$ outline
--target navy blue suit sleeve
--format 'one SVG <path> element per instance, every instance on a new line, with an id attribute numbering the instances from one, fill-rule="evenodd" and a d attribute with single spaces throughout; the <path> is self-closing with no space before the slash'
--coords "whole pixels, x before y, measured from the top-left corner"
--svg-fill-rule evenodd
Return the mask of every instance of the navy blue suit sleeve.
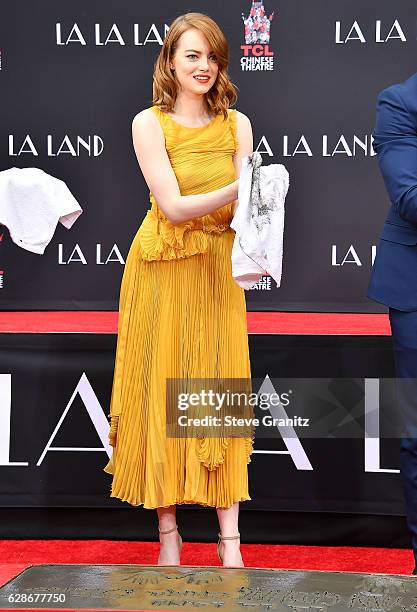
<path id="1" fill-rule="evenodd" d="M 417 134 L 415 122 L 402 101 L 397 84 L 382 91 L 378 96 L 376 124 L 373 135 L 374 139 L 373 145 L 377 156 L 380 169 L 389 195 L 394 208 L 404 220 L 417 224 Z"/>

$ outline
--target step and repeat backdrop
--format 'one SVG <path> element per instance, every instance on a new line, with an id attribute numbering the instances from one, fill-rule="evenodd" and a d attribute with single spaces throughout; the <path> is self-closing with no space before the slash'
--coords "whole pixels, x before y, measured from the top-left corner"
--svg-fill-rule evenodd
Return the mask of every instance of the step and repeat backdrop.
<path id="1" fill-rule="evenodd" d="M 283 276 L 280 288 L 267 276 L 246 294 L 248 310 L 270 310 L 384 312 L 385 308 L 366 299 L 366 290 L 380 231 L 389 204 L 372 145 L 377 93 L 390 84 L 404 80 L 417 70 L 417 11 L 414 1 L 372 0 L 265 0 L 193 1 L 115 2 L 92 0 L 26 2 L 17 0 L 2 7 L 0 23 L 0 171 L 16 168 L 38 168 L 64 181 L 83 211 L 70 230 L 59 223 L 43 255 L 29 252 L 13 242 L 5 225 L 0 226 L 0 309 L 88 310 L 117 309 L 121 277 L 129 246 L 150 205 L 148 189 L 137 163 L 131 140 L 131 120 L 141 110 L 152 105 L 152 69 L 170 24 L 178 15 L 190 11 L 206 12 L 220 24 L 230 44 L 230 76 L 240 92 L 235 107 L 248 116 L 253 124 L 254 148 L 262 154 L 264 164 L 284 163 L 290 174 L 290 188 L 286 203 Z M 264 7 L 264 15 L 255 26 L 250 12 Z M 250 36 L 255 30 L 265 31 L 260 44 Z"/>

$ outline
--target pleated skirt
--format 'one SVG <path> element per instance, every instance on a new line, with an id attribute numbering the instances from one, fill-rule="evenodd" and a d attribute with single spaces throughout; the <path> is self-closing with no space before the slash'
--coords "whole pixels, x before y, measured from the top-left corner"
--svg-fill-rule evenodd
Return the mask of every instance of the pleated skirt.
<path id="1" fill-rule="evenodd" d="M 166 434 L 166 378 L 251 378 L 248 343 L 245 294 L 232 278 L 231 253 L 235 233 L 230 228 L 219 234 L 207 234 L 208 252 L 178 259 L 147 261 L 140 258 L 139 237 L 137 233 L 128 252 L 120 290 L 118 333 L 110 413 L 113 431 L 112 454 L 103 471 L 112 475 L 110 496 L 149 509 L 177 504 L 191 504 L 227 508 L 237 501 L 250 500 L 248 484 L 248 468 L 253 450 L 254 437 L 169 438 Z"/>

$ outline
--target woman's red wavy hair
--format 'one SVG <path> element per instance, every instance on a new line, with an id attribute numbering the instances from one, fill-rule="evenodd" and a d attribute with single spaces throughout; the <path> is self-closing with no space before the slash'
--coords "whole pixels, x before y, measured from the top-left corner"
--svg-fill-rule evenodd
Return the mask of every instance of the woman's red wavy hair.
<path id="1" fill-rule="evenodd" d="M 153 105 L 158 106 L 163 112 L 172 112 L 176 101 L 178 88 L 174 73 L 170 67 L 170 61 L 175 53 L 180 36 L 189 29 L 195 28 L 204 34 L 217 58 L 219 71 L 215 83 L 205 95 L 205 99 L 209 113 L 215 115 L 222 114 L 227 119 L 227 109 L 237 101 L 237 88 L 231 81 L 228 75 L 229 55 L 228 43 L 224 34 L 215 21 L 207 15 L 195 12 L 191 12 L 177 17 L 171 25 L 167 33 L 162 47 L 154 65 L 153 82 Z"/>

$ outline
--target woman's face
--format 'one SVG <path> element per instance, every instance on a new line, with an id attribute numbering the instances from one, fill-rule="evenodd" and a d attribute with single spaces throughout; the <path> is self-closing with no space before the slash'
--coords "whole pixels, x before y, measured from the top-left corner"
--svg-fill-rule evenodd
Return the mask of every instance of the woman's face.
<path id="1" fill-rule="evenodd" d="M 217 60 L 205 36 L 199 30 L 192 28 L 183 33 L 178 40 L 176 52 L 170 63 L 170 67 L 174 69 L 177 81 L 180 85 L 180 89 L 184 92 L 202 95 L 208 92 L 215 82 L 219 71 Z M 198 80 L 198 76 L 203 77 Z"/>

